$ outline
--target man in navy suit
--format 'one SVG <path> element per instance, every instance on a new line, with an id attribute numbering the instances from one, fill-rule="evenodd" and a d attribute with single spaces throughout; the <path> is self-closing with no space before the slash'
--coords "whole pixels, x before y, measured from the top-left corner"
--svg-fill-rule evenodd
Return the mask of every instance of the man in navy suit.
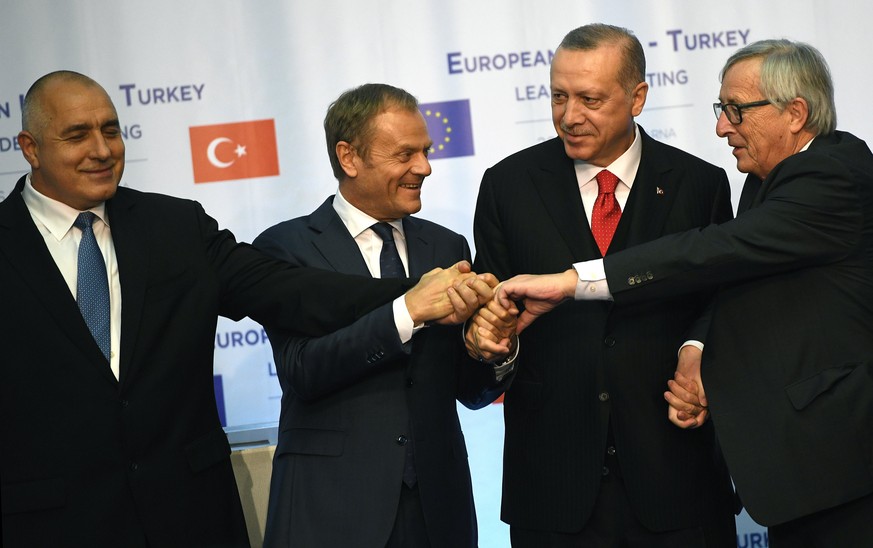
<path id="1" fill-rule="evenodd" d="M 265 546 L 344 546 L 371 547 L 400 546 L 460 548 L 477 546 L 477 529 L 465 443 L 456 409 L 456 400 L 475 410 L 492 402 L 504 390 L 513 363 L 503 355 L 492 356 L 494 364 L 467 358 L 459 329 L 422 325 L 412 298 L 406 298 L 406 308 L 399 302 L 382 306 L 351 325 L 327 336 L 315 338 L 268 327 L 283 392 L 278 446 L 275 454 L 265 538 Z M 470 257 L 469 245 L 461 235 L 412 215 L 420 210 L 423 180 L 432 172 L 426 155 L 433 144 L 415 98 L 403 90 L 383 84 L 367 84 L 343 93 L 329 108 L 324 122 L 329 158 L 340 189 L 311 214 L 275 225 L 254 240 L 255 247 L 293 264 L 376 277 L 419 276 L 437 266 L 447 266 Z M 505 331 L 514 330 L 514 318 L 491 302 L 486 314 Z M 491 275 L 469 280 L 483 293 L 497 282 Z M 385 255 L 395 249 L 392 262 Z"/>

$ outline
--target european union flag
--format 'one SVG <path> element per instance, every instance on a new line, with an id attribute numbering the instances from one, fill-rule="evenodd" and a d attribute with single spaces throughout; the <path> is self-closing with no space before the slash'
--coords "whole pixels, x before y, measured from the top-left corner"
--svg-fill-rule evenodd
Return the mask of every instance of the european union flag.
<path id="1" fill-rule="evenodd" d="M 474 149 L 469 99 L 420 104 L 419 107 L 426 121 L 428 131 L 433 143 L 429 156 L 430 160 L 474 155 Z"/>

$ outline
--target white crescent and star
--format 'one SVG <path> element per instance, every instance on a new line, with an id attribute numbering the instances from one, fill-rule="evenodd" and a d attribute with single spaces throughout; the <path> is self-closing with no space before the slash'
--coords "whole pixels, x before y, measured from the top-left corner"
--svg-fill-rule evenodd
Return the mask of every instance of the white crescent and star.
<path id="1" fill-rule="evenodd" d="M 227 143 L 233 143 L 233 141 L 226 137 L 218 137 L 210 142 L 207 148 L 207 159 L 212 165 L 218 168 L 227 168 L 234 164 L 237 159 L 247 154 L 245 146 L 239 144 L 238 143 L 234 152 L 236 154 L 236 158 L 228 162 L 225 162 L 218 159 L 216 155 L 216 149 L 220 144 Z"/>

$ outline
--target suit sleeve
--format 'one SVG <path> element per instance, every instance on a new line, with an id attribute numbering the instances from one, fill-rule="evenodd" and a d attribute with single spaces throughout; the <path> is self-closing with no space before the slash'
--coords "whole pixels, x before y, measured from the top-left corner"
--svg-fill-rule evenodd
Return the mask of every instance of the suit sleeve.
<path id="1" fill-rule="evenodd" d="M 201 237 L 207 257 L 219 278 L 221 290 L 219 314 L 236 320 L 248 316 L 261 323 L 303 334 L 318 335 L 331 332 L 350 323 L 370 310 L 397 297 L 414 284 L 414 280 L 375 280 L 306 268 L 298 268 L 270 258 L 245 243 L 238 243 L 228 230 L 219 230 L 216 221 L 207 215 L 200 205 L 195 205 Z"/>
<path id="2" fill-rule="evenodd" d="M 811 155 L 806 151 L 805 156 L 782 164 L 770 175 L 764 200 L 732 221 L 668 236 L 606 257 L 604 263 L 610 290 L 617 304 L 638 302 L 709 289 L 801 268 L 835 262 L 851 253 L 858 246 L 862 216 L 857 187 L 848 171 L 839 162 L 822 155 Z"/>

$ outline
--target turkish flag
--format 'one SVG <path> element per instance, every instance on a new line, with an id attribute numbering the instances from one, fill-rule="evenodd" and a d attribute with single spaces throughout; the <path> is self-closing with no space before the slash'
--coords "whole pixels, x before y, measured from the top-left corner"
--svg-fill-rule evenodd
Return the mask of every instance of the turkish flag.
<path id="1" fill-rule="evenodd" d="M 279 170 L 274 119 L 189 127 L 194 179 L 194 183 L 201 183 L 258 177 L 278 176 Z"/>

